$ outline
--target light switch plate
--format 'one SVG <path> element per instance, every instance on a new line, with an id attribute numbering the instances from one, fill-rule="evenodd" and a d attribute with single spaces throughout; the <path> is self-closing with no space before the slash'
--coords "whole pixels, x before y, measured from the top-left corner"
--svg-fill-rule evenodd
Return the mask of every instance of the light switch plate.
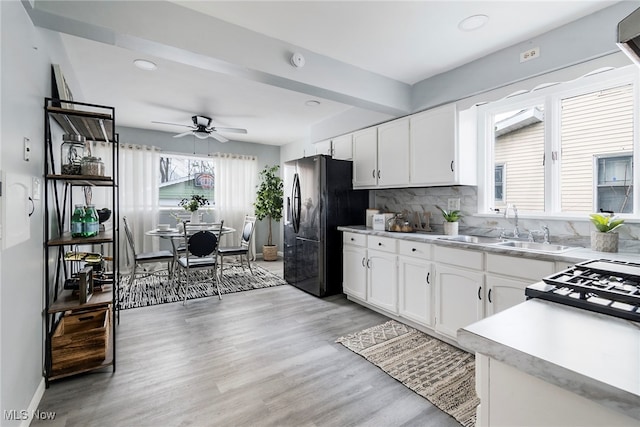
<path id="1" fill-rule="evenodd" d="M 458 198 L 452 198 L 448 199 L 448 209 L 449 211 L 456 210 L 460 210 L 460 199 Z"/>

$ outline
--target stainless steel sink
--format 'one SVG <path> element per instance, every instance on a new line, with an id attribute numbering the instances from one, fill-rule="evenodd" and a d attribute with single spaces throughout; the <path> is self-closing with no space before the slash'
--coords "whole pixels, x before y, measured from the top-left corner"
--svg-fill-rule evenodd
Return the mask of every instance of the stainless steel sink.
<path id="1" fill-rule="evenodd" d="M 504 241 L 493 244 L 496 246 L 540 252 L 551 253 L 560 253 L 576 248 L 569 246 L 565 246 L 561 245 L 540 243 L 536 242 L 520 241 Z"/>
<path id="2" fill-rule="evenodd" d="M 450 236 L 440 237 L 437 239 L 445 240 L 462 242 L 466 243 L 485 244 L 493 244 L 501 241 L 497 238 L 480 236 L 460 235 Z"/>

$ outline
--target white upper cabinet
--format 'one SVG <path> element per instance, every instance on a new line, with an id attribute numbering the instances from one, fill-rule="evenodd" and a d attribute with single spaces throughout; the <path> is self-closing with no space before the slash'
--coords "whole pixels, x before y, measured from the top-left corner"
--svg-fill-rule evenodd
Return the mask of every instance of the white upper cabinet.
<path id="1" fill-rule="evenodd" d="M 353 188 L 374 187 L 377 185 L 377 129 L 375 128 L 368 128 L 353 134 Z"/>
<path id="2" fill-rule="evenodd" d="M 315 154 L 332 155 L 332 149 L 331 140 L 325 140 L 323 141 L 317 142 L 314 144 Z"/>
<path id="3" fill-rule="evenodd" d="M 353 134 L 354 188 L 386 188 L 407 186 L 409 182 L 409 121 L 407 117 L 387 123 L 376 128 L 368 128 Z"/>
<path id="4" fill-rule="evenodd" d="M 475 117 L 474 110 L 467 110 L 458 115 L 455 103 L 443 106 L 410 116 L 410 186 L 424 185 L 477 185 L 476 168 L 476 156 Z"/>
<path id="5" fill-rule="evenodd" d="M 377 174 L 378 182 L 378 187 L 391 187 L 406 186 L 409 182 L 409 118 L 403 118 L 378 126 L 378 170 Z"/>
<path id="6" fill-rule="evenodd" d="M 333 151 L 333 157 L 337 159 L 344 160 L 352 160 L 353 156 L 353 152 L 352 141 L 353 134 L 347 134 L 332 139 Z"/>

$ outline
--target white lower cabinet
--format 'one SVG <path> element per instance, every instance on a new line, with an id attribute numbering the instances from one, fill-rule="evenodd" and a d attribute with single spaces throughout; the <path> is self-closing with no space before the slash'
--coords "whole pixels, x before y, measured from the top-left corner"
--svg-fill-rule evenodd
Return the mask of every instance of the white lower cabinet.
<path id="1" fill-rule="evenodd" d="M 367 248 L 350 245 L 344 245 L 343 250 L 343 293 L 365 300 L 367 299 L 367 270 L 366 266 L 367 256 Z"/>
<path id="2" fill-rule="evenodd" d="M 484 276 L 482 272 L 463 269 L 456 266 L 437 264 L 435 268 L 436 272 L 435 284 L 436 288 L 435 307 L 435 331 L 457 340 L 457 330 L 483 318 L 483 302 L 482 297 Z"/>
<path id="3" fill-rule="evenodd" d="M 555 262 L 487 253 L 486 258 L 486 280 L 485 315 L 490 316 L 525 301 L 525 288 L 530 285 L 555 272 L 556 268 Z"/>
<path id="4" fill-rule="evenodd" d="M 367 280 L 367 302 L 375 306 L 383 309 L 395 314 L 397 313 L 398 290 L 397 267 L 397 258 L 396 251 L 397 239 L 375 236 L 370 236 L 367 243 L 368 249 L 367 253 L 368 257 L 367 264 L 368 269 Z"/>
<path id="5" fill-rule="evenodd" d="M 425 326 L 433 327 L 433 312 L 432 308 L 433 302 L 433 284 L 434 278 L 432 272 L 432 263 L 427 260 L 403 256 L 399 258 L 399 290 L 398 313 L 401 316 L 419 323 Z"/>

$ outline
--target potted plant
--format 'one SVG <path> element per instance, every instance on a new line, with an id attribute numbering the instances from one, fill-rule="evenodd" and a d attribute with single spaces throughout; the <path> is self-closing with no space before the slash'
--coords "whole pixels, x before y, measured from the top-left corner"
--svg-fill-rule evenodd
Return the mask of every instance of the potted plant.
<path id="1" fill-rule="evenodd" d="M 191 213 L 191 223 L 200 223 L 199 218 L 198 209 L 203 206 L 209 205 L 209 202 L 204 196 L 195 194 L 188 198 L 183 198 L 179 203 L 180 206 Z"/>
<path id="2" fill-rule="evenodd" d="M 618 233 L 614 231 L 624 223 L 624 220 L 607 213 L 593 213 L 589 215 L 591 221 L 597 229 L 591 232 L 591 249 L 595 251 L 606 252 L 618 252 L 618 247 L 619 237 Z"/>
<path id="3" fill-rule="evenodd" d="M 459 210 L 452 210 L 448 211 L 436 205 L 436 206 L 441 212 L 444 219 L 445 220 L 443 224 L 444 230 L 445 235 L 458 235 L 458 220 L 463 216 Z"/>
<path id="4" fill-rule="evenodd" d="M 283 198 L 283 181 L 277 174 L 280 166 L 277 165 L 273 166 L 267 166 L 259 173 L 261 182 L 258 188 L 254 205 L 256 218 L 260 220 L 267 218 L 269 227 L 267 242 L 263 247 L 263 259 L 266 261 L 272 261 L 277 260 L 277 246 L 273 244 L 272 237 L 272 220 L 278 222 L 282 218 Z"/>

